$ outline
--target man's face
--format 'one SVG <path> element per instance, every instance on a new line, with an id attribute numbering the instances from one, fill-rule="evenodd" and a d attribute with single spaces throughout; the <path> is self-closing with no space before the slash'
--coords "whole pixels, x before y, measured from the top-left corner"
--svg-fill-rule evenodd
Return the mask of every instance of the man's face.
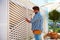
<path id="1" fill-rule="evenodd" d="M 33 10 L 34 13 L 38 12 L 38 10 Z"/>

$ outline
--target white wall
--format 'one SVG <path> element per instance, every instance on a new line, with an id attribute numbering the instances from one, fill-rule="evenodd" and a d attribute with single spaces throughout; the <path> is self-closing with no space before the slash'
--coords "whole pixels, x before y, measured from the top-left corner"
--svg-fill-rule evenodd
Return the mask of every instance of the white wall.
<path id="1" fill-rule="evenodd" d="M 7 40 L 7 0 L 0 0 L 0 40 Z"/>
<path id="2" fill-rule="evenodd" d="M 45 7 L 40 7 L 40 11 L 42 16 L 43 16 L 43 32 L 41 36 L 42 36 L 42 40 L 44 40 L 44 37 L 43 37 L 47 32 L 48 34 L 48 9 Z"/>

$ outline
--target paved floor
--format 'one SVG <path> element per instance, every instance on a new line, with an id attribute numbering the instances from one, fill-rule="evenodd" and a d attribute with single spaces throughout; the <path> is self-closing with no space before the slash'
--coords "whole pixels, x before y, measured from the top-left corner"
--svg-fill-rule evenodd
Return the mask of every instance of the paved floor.
<path id="1" fill-rule="evenodd" d="M 34 40 L 35 40 L 35 38 L 31 39 Z"/>

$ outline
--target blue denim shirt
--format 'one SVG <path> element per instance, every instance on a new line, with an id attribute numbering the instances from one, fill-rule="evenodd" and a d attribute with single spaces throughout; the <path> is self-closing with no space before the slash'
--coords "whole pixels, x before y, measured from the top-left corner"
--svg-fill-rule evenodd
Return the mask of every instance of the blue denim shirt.
<path id="1" fill-rule="evenodd" d="M 42 32 L 43 28 L 43 19 L 41 15 L 40 16 L 40 12 L 38 12 L 38 14 L 37 12 L 31 20 L 32 26 L 32 30 L 41 30 Z"/>

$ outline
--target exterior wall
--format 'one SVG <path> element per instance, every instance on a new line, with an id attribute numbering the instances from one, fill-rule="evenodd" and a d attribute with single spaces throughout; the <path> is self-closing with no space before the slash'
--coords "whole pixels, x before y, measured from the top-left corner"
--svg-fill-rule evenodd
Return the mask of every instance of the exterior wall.
<path id="1" fill-rule="evenodd" d="M 41 11 L 41 15 L 43 16 L 43 31 L 44 33 L 48 33 L 48 9 L 46 7 L 42 7 L 40 11 Z"/>
<path id="2" fill-rule="evenodd" d="M 8 20 L 8 9 L 7 11 L 8 7 L 8 0 L 0 0 L 0 40 L 7 40 L 7 32 Z"/>

